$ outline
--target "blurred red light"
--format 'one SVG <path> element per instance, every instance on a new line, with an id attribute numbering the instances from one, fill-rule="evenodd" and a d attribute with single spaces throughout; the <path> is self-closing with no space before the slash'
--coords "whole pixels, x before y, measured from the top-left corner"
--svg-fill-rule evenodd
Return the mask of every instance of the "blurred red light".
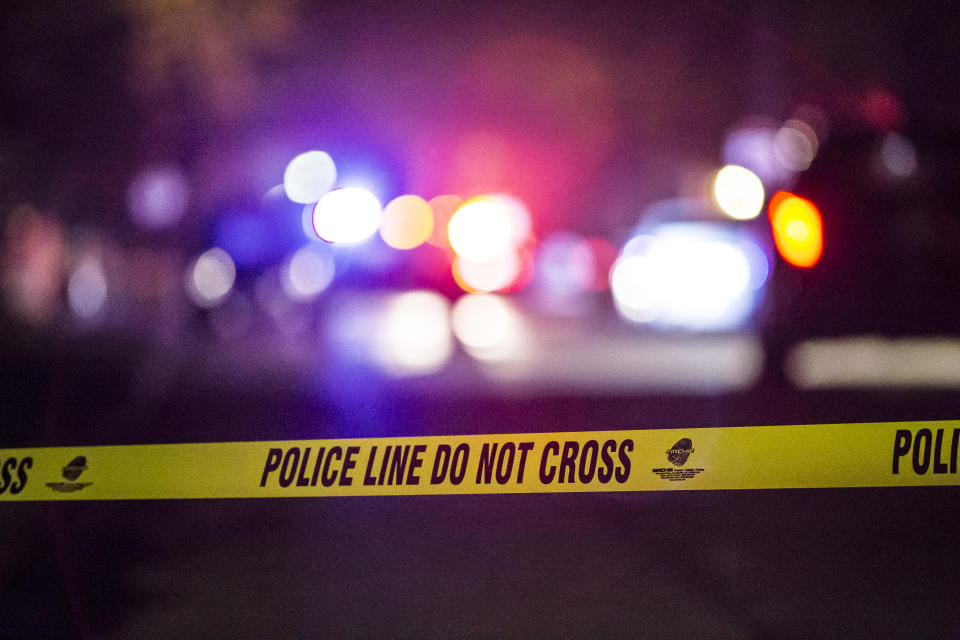
<path id="1" fill-rule="evenodd" d="M 822 219 L 818 209 L 812 202 L 789 193 L 780 191 L 771 198 L 768 211 L 775 243 L 778 251 L 783 259 L 792 265 L 801 268 L 809 268 L 817 264 L 822 254 L 823 245 Z"/>

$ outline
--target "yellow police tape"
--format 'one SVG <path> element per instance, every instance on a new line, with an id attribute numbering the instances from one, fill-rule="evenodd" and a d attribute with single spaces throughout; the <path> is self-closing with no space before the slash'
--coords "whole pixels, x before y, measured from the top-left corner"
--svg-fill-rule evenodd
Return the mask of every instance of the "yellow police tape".
<path id="1" fill-rule="evenodd" d="M 316 440 L 43 448 L 0 450 L 0 501 L 225 498 L 693 490 L 959 485 L 958 448 L 960 421 L 914 422 L 569 432 L 487 435 L 365 438 Z"/>

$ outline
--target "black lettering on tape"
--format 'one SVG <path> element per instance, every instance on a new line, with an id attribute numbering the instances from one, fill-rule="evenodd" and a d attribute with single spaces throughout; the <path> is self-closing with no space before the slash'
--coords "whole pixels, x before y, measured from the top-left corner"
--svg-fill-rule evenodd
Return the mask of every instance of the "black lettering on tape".
<path id="1" fill-rule="evenodd" d="M 280 470 L 279 481 L 280 486 L 287 487 L 292 483 L 297 470 L 300 455 L 300 451 L 298 447 L 291 447 L 284 456 L 282 465 Z M 289 469 L 289 475 L 286 474 Z"/>
<path id="2" fill-rule="evenodd" d="M 534 442 L 525 442 L 519 443 L 518 447 L 520 454 L 518 465 L 518 483 L 523 484 L 523 479 L 527 455 L 534 445 Z"/>
<path id="3" fill-rule="evenodd" d="M 580 459 L 578 469 L 579 482 L 586 484 L 592 481 L 596 471 L 599 446 L 597 440 L 588 440 L 584 445 L 581 451 Z"/>
<path id="4" fill-rule="evenodd" d="M 333 446 L 328 452 L 325 460 L 321 477 L 321 484 L 325 487 L 330 487 L 335 483 L 337 476 L 336 470 L 334 470 L 332 475 L 329 474 L 330 466 L 333 457 L 336 456 L 337 460 L 342 460 L 343 456 L 343 452 L 342 448 L 338 446 Z"/>
<path id="5" fill-rule="evenodd" d="M 551 440 L 544 446 L 539 469 L 539 479 L 542 484 L 551 484 L 556 474 L 556 466 L 552 465 L 547 469 L 548 456 L 553 452 L 553 455 L 559 455 L 559 442 Z"/>
<path id="6" fill-rule="evenodd" d="M 352 483 L 352 477 L 350 477 L 349 472 L 356 466 L 356 462 L 355 458 L 360 450 L 360 446 L 351 446 L 347 448 L 343 466 L 341 472 L 339 486 L 350 486 Z"/>
<path id="7" fill-rule="evenodd" d="M 407 475 L 406 482 L 407 485 L 418 485 L 420 478 L 415 472 L 422 466 L 423 462 L 422 457 L 428 446 L 424 445 L 415 445 L 413 448 L 410 464 Z"/>
<path id="8" fill-rule="evenodd" d="M 470 446 L 466 443 L 460 443 L 454 451 L 450 471 L 450 480 L 452 484 L 459 485 L 463 480 L 465 476 L 470 452 Z"/>
<path id="9" fill-rule="evenodd" d="M 943 429 L 938 429 L 936 435 L 933 462 L 933 474 L 943 474 L 947 473 L 948 466 L 946 462 L 941 462 L 942 446 L 944 431 Z"/>
<path id="10" fill-rule="evenodd" d="M 310 483 L 310 486 L 314 487 L 317 483 L 321 467 L 321 463 L 324 458 L 325 447 L 320 447 L 318 450 Z"/>
<path id="11" fill-rule="evenodd" d="M 363 481 L 364 486 L 372 486 L 376 484 L 376 478 L 371 475 L 371 471 L 377 454 L 377 445 L 372 445 L 370 454 L 368 458 Z"/>
<path id="12" fill-rule="evenodd" d="M 616 479 L 618 483 L 624 483 L 629 479 L 631 468 L 631 461 L 628 453 L 633 451 L 634 444 L 632 439 L 625 439 L 620 445 L 618 455 L 620 462 L 622 466 L 616 470 Z"/>
<path id="13" fill-rule="evenodd" d="M 435 485 L 443 482 L 447 474 L 451 456 L 451 447 L 447 444 L 439 444 L 436 449 L 436 453 L 434 459 L 434 463 L 430 479 L 430 483 Z"/>
<path id="14" fill-rule="evenodd" d="M 892 474 L 899 474 L 899 462 L 900 458 L 907 454 L 911 448 L 912 433 L 906 429 L 900 429 L 896 431 L 893 453 L 893 457 Z"/>
<path id="15" fill-rule="evenodd" d="M 954 429 L 951 444 L 950 473 L 953 474 L 957 473 L 958 453 L 958 444 L 960 444 L 960 429 Z"/>
<path id="16" fill-rule="evenodd" d="M 506 484 L 509 480 L 512 474 L 512 470 L 515 459 L 516 451 L 516 445 L 512 442 L 507 442 L 501 447 L 497 463 L 496 478 L 498 484 Z M 509 451 L 509 458 L 505 457 Z"/>
<path id="17" fill-rule="evenodd" d="M 924 475 L 929 467 L 931 452 L 931 445 L 932 435 L 930 430 L 926 428 L 921 428 L 917 433 L 914 439 L 913 453 L 912 460 L 914 472 L 918 475 Z"/>
<path id="18" fill-rule="evenodd" d="M 377 483 L 379 485 L 383 485 L 385 479 L 386 473 L 390 459 L 390 454 L 393 449 L 392 445 L 388 445 L 385 449 L 383 457 L 381 461 L 380 470 Z"/>
<path id="19" fill-rule="evenodd" d="M 477 470 L 476 484 L 490 484 L 493 473 L 498 444 L 493 442 L 491 450 L 491 443 L 484 443 L 481 452 Z"/>
<path id="20" fill-rule="evenodd" d="M 603 465 L 597 472 L 597 479 L 602 483 L 606 484 L 613 478 L 614 472 L 614 462 L 611 454 L 617 449 L 617 444 L 615 440 L 610 439 L 605 441 L 601 450 L 600 454 Z"/>
<path id="21" fill-rule="evenodd" d="M 274 471 L 279 467 L 282 457 L 282 449 L 278 448 L 271 448 L 268 452 L 260 484 L 261 488 L 265 486 L 269 474 Z"/>
<path id="22" fill-rule="evenodd" d="M 309 486 L 309 480 L 304 475 L 305 470 L 310 457 L 311 448 L 307 447 L 304 451 L 296 483 L 297 486 Z"/>
<path id="23" fill-rule="evenodd" d="M 562 483 L 566 482 L 575 483 L 575 463 L 579 448 L 579 444 L 575 441 L 566 441 L 564 444 L 560 461 L 558 482 Z"/>
<path id="24" fill-rule="evenodd" d="M 27 477 L 26 470 L 32 467 L 33 463 L 32 457 L 24 457 L 21 461 L 17 469 L 18 482 L 11 484 L 10 489 L 10 494 L 18 494 L 25 488 L 27 481 Z"/>
<path id="25" fill-rule="evenodd" d="M 17 460 L 12 457 L 5 460 L 0 468 L 0 494 L 4 493 L 10 484 L 11 482 L 11 470 L 16 466 Z"/>
<path id="26" fill-rule="evenodd" d="M 391 462 L 386 484 L 391 485 L 403 485 L 403 478 L 409 455 L 410 446 L 406 445 L 402 447 L 398 446 L 394 447 L 393 454 L 393 458 Z"/>

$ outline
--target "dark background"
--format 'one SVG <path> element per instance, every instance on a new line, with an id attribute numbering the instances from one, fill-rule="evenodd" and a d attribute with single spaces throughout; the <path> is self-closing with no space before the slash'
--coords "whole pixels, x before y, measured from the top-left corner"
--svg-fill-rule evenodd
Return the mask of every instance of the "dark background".
<path id="1" fill-rule="evenodd" d="M 726 130 L 756 113 L 784 119 L 798 104 L 815 103 L 829 116 L 833 133 L 796 189 L 820 203 L 831 250 L 817 269 L 802 273 L 778 266 L 753 326 L 768 350 L 765 373 L 750 389 L 726 392 L 581 392 L 561 387 L 506 393 L 461 372 L 464 389 L 373 376 L 369 385 L 323 384 L 341 372 L 321 355 L 305 370 L 252 346 L 231 355 L 256 362 L 227 376 L 214 364 L 229 348 L 215 346 L 202 312 L 181 318 L 171 340 L 128 319 L 81 331 L 59 307 L 40 318 L 23 318 L 8 304 L 0 320 L 0 444 L 4 447 L 789 424 L 958 418 L 960 395 L 952 388 L 800 390 L 784 377 L 782 356 L 794 342 L 820 335 L 948 336 L 957 334 L 958 123 L 960 20 L 949 4 L 640 2 L 635 4 L 393 3 L 331 6 L 307 3 L 6 3 L 0 14 L 0 205 L 5 225 L 25 202 L 56 220 L 69 240 L 94 232 L 122 251 L 148 246 L 183 256 L 208 246 L 213 225 L 224 206 L 247 205 L 275 184 L 291 154 L 317 145 L 388 167 L 392 192 L 455 188 L 432 174 L 448 157 L 423 153 L 432 140 L 453 140 L 476 123 L 537 150 L 527 157 L 548 177 L 565 175 L 550 159 L 560 150 L 572 157 L 570 178 L 517 184 L 533 206 L 537 230 L 573 229 L 619 242 L 647 203 L 676 194 L 680 175 L 691 165 L 716 164 Z M 0 637 L 361 636 L 954 637 L 960 627 L 956 487 L 922 488 L 152 502 L 4 504 L 0 508 Z M 127 220 L 124 192 L 140 165 L 155 161 L 176 161 L 190 178 L 196 198 L 180 227 L 150 235 Z M 891 127 L 914 141 L 922 170 L 908 185 L 882 186 L 867 169 L 875 145 Z M 893 97 L 897 108 L 878 114 L 868 106 L 878 91 Z M 545 98 L 554 80 L 567 82 L 564 97 Z M 4 261 L 17 249 L 8 232 Z"/>

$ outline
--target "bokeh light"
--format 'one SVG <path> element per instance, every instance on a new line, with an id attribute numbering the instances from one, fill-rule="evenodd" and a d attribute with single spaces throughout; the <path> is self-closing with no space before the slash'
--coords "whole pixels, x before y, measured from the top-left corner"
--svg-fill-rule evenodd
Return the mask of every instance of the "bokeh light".
<path id="1" fill-rule="evenodd" d="M 62 265 L 67 250 L 62 227 L 55 217 L 38 211 L 31 205 L 21 205 L 14 208 L 6 222 L 6 242 L 4 259 L 0 263 L 3 273 L 3 287 L 13 310 L 30 322 L 41 323 L 49 321 L 58 310 L 63 285 L 62 278 Z"/>
<path id="2" fill-rule="evenodd" d="M 150 229 L 158 229 L 172 226 L 181 220 L 189 204 L 190 196 L 190 187 L 186 176 L 176 165 L 166 164 L 146 167 L 137 174 L 130 184 L 127 191 L 127 203 L 129 212 L 134 223 L 143 228 Z"/>
<path id="3" fill-rule="evenodd" d="M 448 235 L 451 248 L 460 256 L 470 260 L 487 261 L 507 252 L 514 247 L 516 238 L 515 215 L 502 201 L 496 198 L 484 196 L 472 199 L 461 206 L 453 215 L 448 226 Z"/>
<path id="4" fill-rule="evenodd" d="M 904 135 L 897 133 L 890 133 L 885 136 L 880 149 L 880 161 L 882 165 L 894 178 L 907 178 L 913 174 L 917 166 L 917 157 L 913 144 Z"/>
<path id="5" fill-rule="evenodd" d="M 863 95 L 860 101 L 860 110 L 865 121 L 874 128 L 883 131 L 891 132 L 902 126 L 904 119 L 904 108 L 898 97 L 889 91 L 877 87 Z"/>
<path id="6" fill-rule="evenodd" d="M 93 256 L 87 256 L 81 260 L 70 276 L 67 289 L 68 304 L 72 313 L 81 320 L 89 320 L 101 312 L 107 297 L 108 289 L 106 276 L 101 262 Z"/>
<path id="7" fill-rule="evenodd" d="M 528 286 L 532 280 L 535 273 L 535 261 L 533 252 L 529 246 L 526 245 L 516 248 L 515 252 L 510 252 L 515 255 L 518 262 L 518 270 L 516 275 L 508 286 L 500 290 L 503 293 L 514 293 L 522 290 Z"/>
<path id="8" fill-rule="evenodd" d="M 527 207 L 520 199 L 508 194 L 502 193 L 498 193 L 487 197 L 495 201 L 509 212 L 511 219 L 513 245 L 519 246 L 525 243 L 532 236 L 532 221 L 531 216 Z"/>
<path id="9" fill-rule="evenodd" d="M 290 161 L 285 170 L 283 180 L 284 189 L 288 198 L 294 202 L 304 204 L 316 202 L 325 194 L 331 190 L 336 182 L 337 176 L 337 170 L 333 160 L 325 151 L 310 151 L 297 156 Z"/>
<path id="10" fill-rule="evenodd" d="M 775 245 L 782 258 L 791 265 L 801 268 L 812 268 L 820 259 L 823 249 L 823 235 L 821 214 L 815 205 L 810 201 L 785 192 L 779 192 L 771 199 L 769 214 Z"/>
<path id="11" fill-rule="evenodd" d="M 221 304 L 230 292 L 234 284 L 236 276 L 236 268 L 234 262 L 228 253 L 219 247 L 214 247 L 201 254 L 187 271 L 186 280 L 186 291 L 193 302 L 199 306 L 206 308 L 211 308 Z"/>
<path id="12" fill-rule="evenodd" d="M 819 147 L 819 142 L 815 130 L 803 120 L 791 119 L 786 121 L 776 134 L 774 138 L 774 152 L 777 159 L 784 167 L 795 172 L 802 172 L 809 168 L 815 157 Z"/>
<path id="13" fill-rule="evenodd" d="M 450 192 L 471 195 L 503 191 L 518 195 L 537 212 L 549 209 L 566 216 L 581 189 L 595 180 L 613 142 L 616 125 L 615 84 L 607 61 L 578 44 L 562 38 L 526 33 L 521 29 L 502 38 L 492 34 L 476 41 L 462 64 L 458 64 L 444 100 L 455 107 L 414 139 L 420 153 L 414 154 L 412 174 L 418 191 L 429 193 Z"/>
<path id="14" fill-rule="evenodd" d="M 380 227 L 380 234 L 386 244 L 394 248 L 403 250 L 412 249 L 426 242 L 433 232 L 434 224 L 434 214 L 432 209 L 426 201 L 415 195 L 402 195 L 389 202 L 384 209 Z"/>
<path id="15" fill-rule="evenodd" d="M 461 288 L 468 292 L 489 292 L 507 289 L 517 278 L 521 271 L 522 266 L 520 258 L 516 251 L 510 250 L 486 260 L 473 260 L 459 256 L 455 256 L 452 265 L 452 272 L 455 280 Z"/>
<path id="16" fill-rule="evenodd" d="M 433 212 L 434 218 L 434 227 L 428 242 L 433 245 L 445 248 L 449 246 L 447 232 L 450 219 L 456 210 L 460 207 L 463 202 L 462 198 L 455 195 L 446 194 L 433 197 L 428 203 Z"/>
<path id="17" fill-rule="evenodd" d="M 381 314 L 374 347 L 374 358 L 388 374 L 396 376 L 427 375 L 441 370 L 452 355 L 453 347 L 450 324 L 450 312 L 448 300 L 437 293 L 429 291 L 411 291 L 391 296 Z"/>
<path id="18" fill-rule="evenodd" d="M 313 213 L 313 227 L 319 237 L 328 242 L 347 244 L 354 244 L 362 242 L 376 233 L 381 220 L 382 210 L 380 201 L 368 190 L 358 187 L 348 187 L 328 192 L 318 201 Z"/>
<path id="19" fill-rule="evenodd" d="M 661 226 L 651 235 L 635 237 L 626 246 L 611 272 L 611 288 L 618 311 L 627 319 L 634 322 L 696 330 L 721 330 L 739 327 L 753 310 L 759 290 L 765 281 L 768 269 L 762 250 L 748 237 L 742 237 L 716 226 L 692 223 Z"/>
<path id="20" fill-rule="evenodd" d="M 522 356 L 527 343 L 525 322 L 521 314 L 509 300 L 496 294 L 468 294 L 461 297 L 453 306 L 451 314 L 451 321 L 454 334 L 471 356 L 480 360 L 508 360 Z"/>
<path id="21" fill-rule="evenodd" d="M 755 218 L 760 212 L 763 206 L 764 196 L 763 184 L 757 175 L 745 167 L 734 165 L 727 165 L 718 171 L 714 179 L 713 190 L 714 199 L 722 211 L 734 219 L 743 220 Z"/>
<path id="22" fill-rule="evenodd" d="M 731 130 L 726 137 L 723 149 L 723 160 L 726 164 L 744 167 L 756 174 L 767 188 L 786 187 L 793 179 L 795 172 L 785 166 L 777 157 L 776 144 L 776 136 L 780 128 L 766 119 L 760 119 L 737 127 Z"/>
<path id="23" fill-rule="evenodd" d="M 333 280 L 335 273 L 335 267 L 333 254 L 330 248 L 323 244 L 313 244 L 299 249 L 291 256 L 284 269 L 282 281 L 283 290 L 289 297 L 295 300 L 309 300 L 314 298 L 325 290 Z"/>
<path id="24" fill-rule="evenodd" d="M 651 259 L 644 255 L 624 255 L 621 259 L 617 260 L 612 268 L 610 277 L 612 294 L 618 310 L 628 319 L 637 322 L 648 322 L 653 320 L 659 315 L 658 300 L 662 295 L 657 281 L 656 266 Z"/>
<path id="25" fill-rule="evenodd" d="M 322 239 L 318 236 L 313 224 L 313 218 L 315 206 L 315 203 L 311 203 L 303 206 L 301 213 L 301 228 L 305 237 L 313 242 L 320 242 Z"/>
<path id="26" fill-rule="evenodd" d="M 545 238 L 539 248 L 537 260 L 537 278 L 544 293 L 551 298 L 569 298 L 591 288 L 596 278 L 596 263 L 591 244 L 574 232 L 558 232 Z"/>

